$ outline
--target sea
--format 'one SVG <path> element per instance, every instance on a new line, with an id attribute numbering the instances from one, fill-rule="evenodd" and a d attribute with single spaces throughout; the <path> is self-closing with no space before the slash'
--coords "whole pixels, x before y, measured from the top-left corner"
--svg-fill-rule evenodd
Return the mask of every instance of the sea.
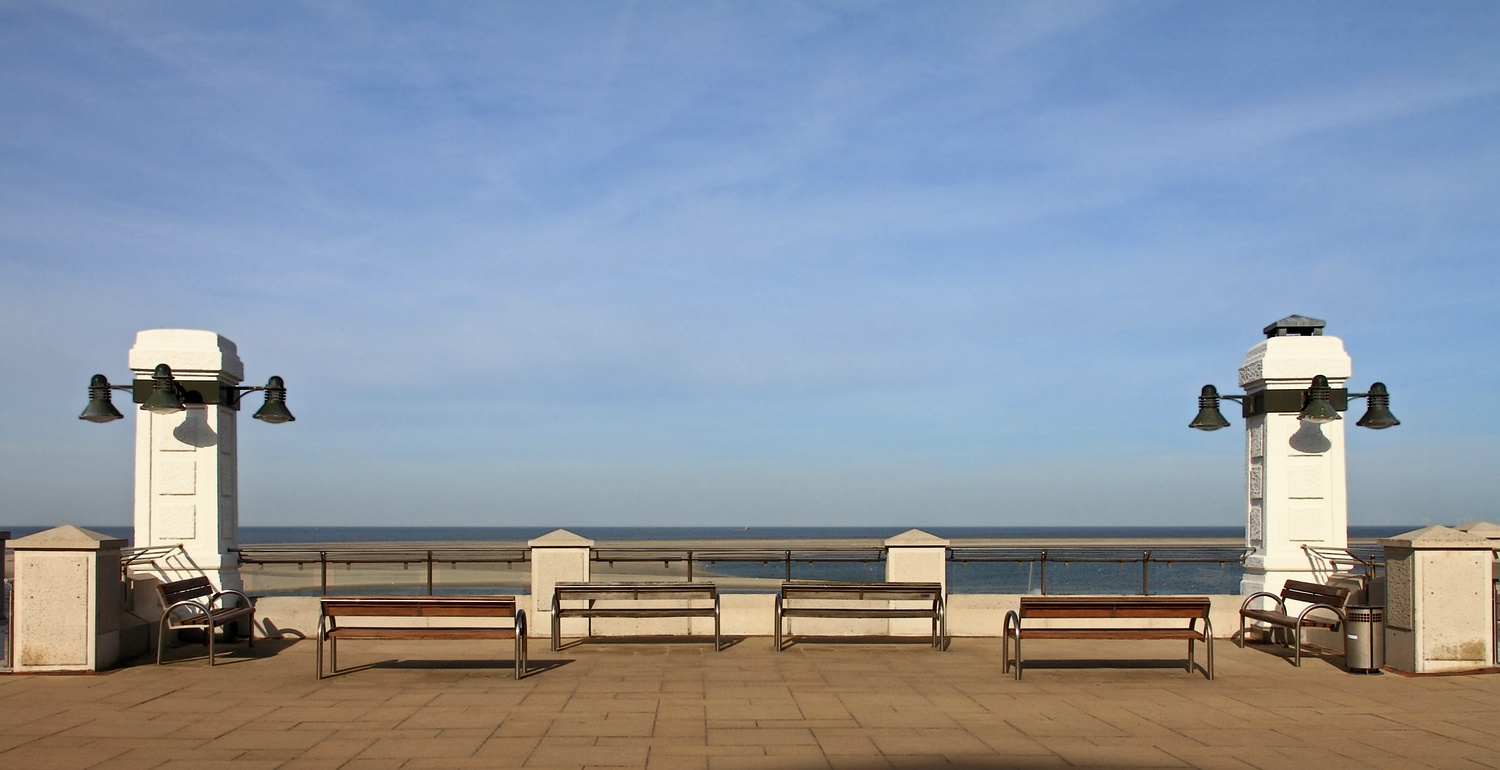
<path id="1" fill-rule="evenodd" d="M 1141 562 L 1050 562 L 1044 565 L 1034 561 L 949 563 L 949 589 L 951 593 L 1055 594 L 1139 594 L 1143 588 Z M 239 532 L 242 547 L 306 544 L 353 544 L 390 547 L 413 543 L 519 543 L 558 529 L 558 525 L 515 527 L 454 526 L 442 527 L 300 526 L 242 526 Z M 766 540 L 828 541 L 883 540 L 905 531 L 909 526 L 875 527 L 659 527 L 563 526 L 570 531 L 592 540 L 625 546 L 650 541 L 744 541 L 747 546 Z M 1142 543 L 1190 540 L 1240 541 L 1244 536 L 1244 528 L 1223 526 L 1119 527 L 1010 526 L 988 527 L 931 525 L 917 527 L 939 537 L 956 541 L 1028 540 L 1038 549 L 1052 542 L 1087 540 L 1126 540 Z M 1156 595 L 1238 593 L 1242 571 L 1238 561 L 1197 563 L 1153 563 L 1146 567 L 1147 590 Z M 845 563 L 795 562 L 792 567 L 793 579 L 882 581 L 884 564 L 858 561 Z M 772 580 L 786 577 L 782 562 L 719 562 L 701 565 L 702 573 L 730 578 Z M 1350 526 L 1351 541 L 1388 537 L 1417 528 L 1413 525 Z M 133 535 L 130 527 L 105 525 L 88 528 L 127 540 Z M 22 537 L 47 527 L 9 526 L 12 538 Z M 383 586 L 381 590 L 419 590 L 420 579 L 407 586 Z"/>

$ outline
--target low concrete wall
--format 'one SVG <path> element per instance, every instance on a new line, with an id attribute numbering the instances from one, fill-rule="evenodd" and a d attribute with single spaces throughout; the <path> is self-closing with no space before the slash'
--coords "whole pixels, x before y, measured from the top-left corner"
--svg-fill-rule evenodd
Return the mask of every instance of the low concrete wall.
<path id="1" fill-rule="evenodd" d="M 948 597 L 948 627 L 950 635 L 956 637 L 998 637 L 1002 635 L 1005 613 L 1019 607 L 1020 595 L 954 594 Z M 316 629 L 319 609 L 317 597 L 262 597 L 257 600 L 257 634 L 271 637 L 310 638 Z M 721 633 L 727 636 L 771 636 L 773 632 L 775 594 L 734 594 L 721 595 Z M 688 634 L 712 635 L 712 620 L 707 618 L 670 618 L 666 619 L 595 619 L 591 631 L 596 636 Z M 795 634 L 837 636 L 861 634 L 884 635 L 889 628 L 883 620 L 847 620 L 798 618 L 787 621 Z M 1238 611 L 1243 599 L 1237 595 L 1213 595 L 1210 617 L 1215 637 L 1230 638 L 1238 630 Z M 550 636 L 550 628 L 532 621 L 531 637 Z M 1143 625 L 1143 621 L 1118 621 L 1123 625 Z M 1182 621 L 1157 621 L 1169 625 L 1180 625 Z M 909 632 L 903 635 L 926 635 Z"/>

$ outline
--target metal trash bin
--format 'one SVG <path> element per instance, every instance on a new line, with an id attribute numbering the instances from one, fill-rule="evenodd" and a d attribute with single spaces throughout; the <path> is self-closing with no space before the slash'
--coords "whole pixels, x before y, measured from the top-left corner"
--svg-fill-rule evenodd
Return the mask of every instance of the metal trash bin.
<path id="1" fill-rule="evenodd" d="M 1383 607 L 1350 605 L 1346 608 L 1345 637 L 1345 654 L 1346 666 L 1350 672 L 1366 674 L 1379 673 L 1385 662 L 1385 643 Z"/>

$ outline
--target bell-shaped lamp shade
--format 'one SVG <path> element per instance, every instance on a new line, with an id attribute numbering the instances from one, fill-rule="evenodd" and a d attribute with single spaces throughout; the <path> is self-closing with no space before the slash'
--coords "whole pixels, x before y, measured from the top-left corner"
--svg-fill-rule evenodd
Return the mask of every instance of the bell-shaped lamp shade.
<path id="1" fill-rule="evenodd" d="M 106 377 L 100 373 L 92 376 L 89 388 L 89 402 L 84 411 L 80 414 L 79 419 L 100 423 L 121 419 L 123 415 L 113 406 L 111 399 L 111 387 Z"/>
<path id="2" fill-rule="evenodd" d="M 152 392 L 141 406 L 142 410 L 160 414 L 169 414 L 184 411 L 185 407 L 179 394 L 170 367 L 165 364 L 157 364 L 152 377 Z"/>
<path id="3" fill-rule="evenodd" d="M 1331 390 L 1327 378 L 1323 375 L 1318 375 L 1313 378 L 1311 387 L 1305 391 L 1305 404 L 1299 415 L 1299 420 L 1316 424 L 1324 424 L 1334 422 L 1341 418 L 1330 402 Z"/>
<path id="4" fill-rule="evenodd" d="M 1389 394 L 1386 387 L 1383 383 L 1377 382 L 1371 385 L 1368 395 L 1368 407 L 1366 413 L 1357 421 L 1356 425 L 1373 429 L 1382 429 L 1399 425 L 1400 421 L 1389 411 Z"/>
<path id="5" fill-rule="evenodd" d="M 271 376 L 265 388 L 265 401 L 263 405 L 252 417 L 273 424 L 278 424 L 292 421 L 296 419 L 287 408 L 285 402 L 286 391 L 283 380 L 278 376 Z"/>
<path id="6" fill-rule="evenodd" d="M 1199 399 L 1200 409 L 1196 418 L 1190 423 L 1189 427 L 1206 431 L 1211 431 L 1230 426 L 1230 424 L 1219 411 L 1220 396 L 1212 384 L 1203 386 Z"/>

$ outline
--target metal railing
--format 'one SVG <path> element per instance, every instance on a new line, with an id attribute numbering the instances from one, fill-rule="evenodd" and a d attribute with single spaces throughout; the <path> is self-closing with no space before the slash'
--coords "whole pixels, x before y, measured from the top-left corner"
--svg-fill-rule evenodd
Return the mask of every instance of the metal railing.
<path id="1" fill-rule="evenodd" d="M 317 585 L 320 597 L 328 595 L 330 566 L 352 569 L 356 566 L 400 565 L 404 571 L 415 565 L 425 571 L 425 581 L 421 584 L 427 595 L 433 595 L 436 586 L 435 570 L 445 564 L 456 569 L 463 565 L 487 565 L 529 563 L 530 551 L 526 548 L 484 548 L 480 547 L 458 548 L 391 548 L 331 545 L 324 547 L 290 546 L 284 547 L 243 547 L 238 550 L 241 565 L 259 566 L 294 565 L 300 570 L 313 564 L 320 570 Z"/>
<path id="2" fill-rule="evenodd" d="M 1164 565 L 1169 568 L 1176 564 L 1216 564 L 1222 569 L 1231 564 L 1242 564 L 1248 550 L 1241 547 L 1211 546 L 1173 546 L 1149 549 L 1133 549 L 1095 546 L 1091 547 L 955 547 L 948 550 L 948 561 L 966 566 L 970 563 L 1004 563 L 1036 566 L 1039 573 L 1039 590 L 1042 595 L 1049 595 L 1048 566 L 1060 564 L 1065 568 L 1074 563 L 1091 564 L 1116 564 L 1122 568 L 1128 564 L 1140 564 L 1140 595 L 1151 595 L 1152 565 Z"/>
<path id="3" fill-rule="evenodd" d="M 590 548 L 590 561 L 609 568 L 598 573 L 621 572 L 637 577 L 631 566 L 652 567 L 650 579 L 740 581 L 741 586 L 756 586 L 765 580 L 822 579 L 877 582 L 884 579 L 887 551 L 881 546 L 861 548 L 750 548 L 716 549 L 629 547 Z M 445 548 L 440 546 L 388 547 L 348 544 L 241 547 L 238 552 L 242 566 L 253 568 L 295 567 L 298 571 L 316 568 L 316 580 L 295 582 L 300 590 L 314 589 L 322 596 L 337 587 L 336 570 L 385 567 L 420 571 L 420 575 L 403 586 L 431 595 L 444 587 L 437 574 L 440 569 L 503 565 L 508 568 L 530 563 L 530 549 L 520 546 Z M 1156 572 L 1181 564 L 1217 565 L 1220 569 L 1244 563 L 1245 548 L 1218 545 L 1145 547 L 1094 545 L 1090 546 L 984 547 L 955 546 L 946 550 L 949 565 L 1013 564 L 1032 568 L 1039 579 L 1035 585 L 1028 579 L 1025 592 L 1059 593 L 1057 569 L 1077 564 L 1139 566 L 1139 594 L 1150 595 L 1166 583 Z M 964 581 L 950 569 L 950 591 L 964 592 Z M 389 571 L 368 579 L 378 583 L 393 585 Z M 1109 577 L 1110 592 L 1121 582 Z M 980 592 L 1009 593 L 1003 590 L 984 590 Z M 1068 593 L 1065 579 L 1060 592 Z M 758 564 L 763 569 L 743 569 Z M 1105 580 L 1094 579 L 1095 588 Z"/>
<path id="4" fill-rule="evenodd" d="M 781 565 L 781 574 L 785 580 L 792 581 L 794 565 L 801 564 L 810 568 L 820 564 L 883 564 L 886 559 L 885 549 L 877 547 L 862 549 L 807 548 L 787 549 L 667 549 L 643 548 L 596 548 L 591 550 L 591 561 L 611 565 L 660 563 L 665 570 L 673 564 L 685 565 L 684 580 L 690 583 L 695 578 L 695 566 L 713 568 L 721 563 L 734 564 L 750 564 L 759 563 L 767 567 L 774 563 Z"/>

